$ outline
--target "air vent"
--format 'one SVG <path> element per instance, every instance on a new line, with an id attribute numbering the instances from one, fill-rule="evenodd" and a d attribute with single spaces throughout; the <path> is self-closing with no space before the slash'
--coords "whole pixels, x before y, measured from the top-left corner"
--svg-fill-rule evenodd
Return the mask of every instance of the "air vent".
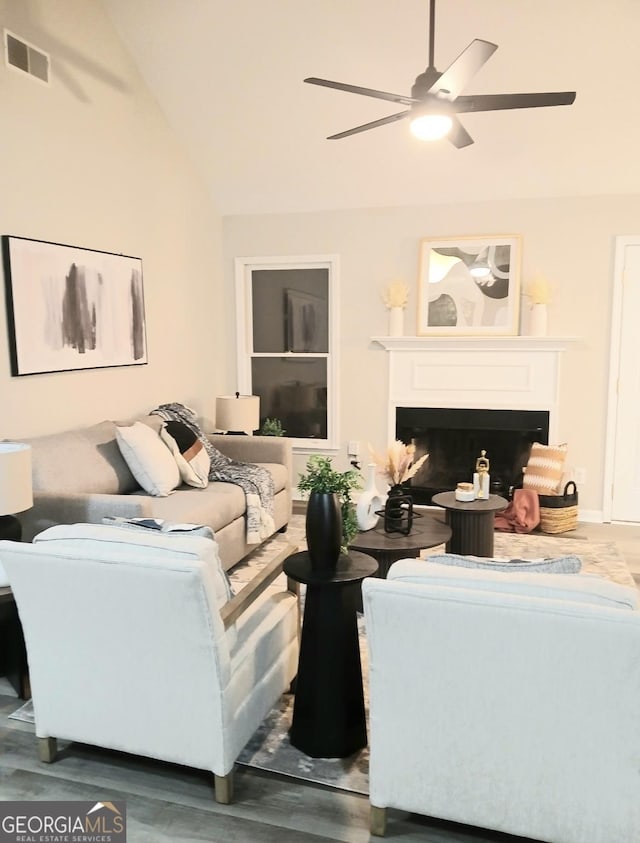
<path id="1" fill-rule="evenodd" d="M 5 29 L 4 34 L 6 64 L 10 67 L 26 73 L 44 83 L 49 83 L 49 56 L 42 51 Z"/>

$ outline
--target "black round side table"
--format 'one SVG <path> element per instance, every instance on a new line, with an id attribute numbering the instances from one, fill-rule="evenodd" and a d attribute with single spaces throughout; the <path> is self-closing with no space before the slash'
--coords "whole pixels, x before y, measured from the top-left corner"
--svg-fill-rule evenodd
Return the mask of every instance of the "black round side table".
<path id="1" fill-rule="evenodd" d="M 285 574 L 295 581 L 306 585 L 306 591 L 292 724 L 290 731 L 290 743 L 311 757 L 344 758 L 367 745 L 367 736 L 356 608 L 362 580 L 376 573 L 379 564 L 372 557 L 358 552 L 340 555 L 335 572 L 320 572 L 312 570 L 308 552 L 301 552 L 288 557 L 283 566 Z"/>
<path id="2" fill-rule="evenodd" d="M 394 562 L 402 558 L 412 558 L 419 557 L 421 550 L 446 543 L 451 537 L 452 533 L 451 528 L 436 517 L 430 513 L 424 513 L 423 517 L 415 521 L 411 531 L 408 535 L 397 533 L 385 533 L 384 528 L 379 525 L 370 530 L 357 533 L 350 544 L 350 548 L 364 552 L 372 556 L 378 561 L 379 567 L 378 576 L 385 579 L 389 569 Z"/>
<path id="3" fill-rule="evenodd" d="M 463 555 L 472 555 L 484 557 L 492 557 L 494 548 L 494 516 L 496 512 L 506 509 L 509 501 L 499 496 L 491 494 L 487 500 L 478 499 L 468 502 L 457 501 L 454 491 L 438 493 L 432 497 L 432 503 L 445 509 L 447 522 L 452 530 L 452 536 L 446 546 L 447 552 Z"/>

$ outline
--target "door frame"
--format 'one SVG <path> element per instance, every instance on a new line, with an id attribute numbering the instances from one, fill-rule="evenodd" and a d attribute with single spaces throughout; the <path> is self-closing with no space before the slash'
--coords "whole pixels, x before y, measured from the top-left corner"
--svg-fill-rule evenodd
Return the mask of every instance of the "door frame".
<path id="1" fill-rule="evenodd" d="M 603 521 L 609 523 L 612 519 L 614 469 L 618 407 L 618 380 L 620 371 L 622 316 L 624 300 L 624 287 L 625 253 L 628 246 L 640 246 L 640 235 L 619 235 L 615 237 L 612 307 L 610 342 L 609 380 L 607 399 L 608 403 L 604 456 Z"/>

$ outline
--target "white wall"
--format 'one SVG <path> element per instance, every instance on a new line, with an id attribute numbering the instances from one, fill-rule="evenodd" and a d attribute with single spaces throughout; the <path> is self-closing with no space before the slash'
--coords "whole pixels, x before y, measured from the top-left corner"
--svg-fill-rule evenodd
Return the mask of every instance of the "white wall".
<path id="1" fill-rule="evenodd" d="M 578 336 L 562 359 L 559 440 L 569 442 L 569 464 L 587 469 L 587 482 L 580 495 L 581 512 L 602 510 L 614 235 L 637 232 L 640 212 L 640 195 L 510 201 L 301 214 L 227 217 L 223 222 L 225 299 L 229 321 L 233 319 L 233 257 L 240 256 L 339 253 L 341 262 L 340 452 L 335 457 L 335 467 L 347 467 L 346 440 L 361 440 L 365 462 L 367 441 L 382 449 L 387 439 L 387 353 L 369 341 L 372 336 L 387 334 L 387 315 L 380 293 L 388 282 L 399 277 L 410 283 L 412 294 L 405 319 L 405 333 L 415 334 L 419 239 L 451 235 L 522 234 L 523 249 L 523 285 L 536 274 L 543 274 L 553 286 L 553 298 L 549 308 L 549 336 Z M 304 469 L 304 457 L 296 457 L 296 472 Z"/>
<path id="2" fill-rule="evenodd" d="M 11 377 L 5 313 L 0 314 L 0 439 L 34 435 L 108 418 L 120 419 L 167 401 L 183 401 L 211 418 L 215 394 L 228 391 L 226 354 L 230 344 L 216 292 L 221 283 L 221 224 L 188 160 L 180 149 L 97 0 L 0 0 L 0 24 L 51 55 L 51 86 L 46 86 L 0 64 L 1 129 L 0 134 L 0 233 L 50 241 L 142 257 L 149 365 L 20 377 Z"/>

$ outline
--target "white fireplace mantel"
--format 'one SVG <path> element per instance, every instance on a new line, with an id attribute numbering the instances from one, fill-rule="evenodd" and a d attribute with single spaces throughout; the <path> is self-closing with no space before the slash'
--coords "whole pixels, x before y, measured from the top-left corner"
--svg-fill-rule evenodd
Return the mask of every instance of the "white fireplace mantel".
<path id="1" fill-rule="evenodd" d="M 544 350 L 565 351 L 569 345 L 578 341 L 576 337 L 553 338 L 549 337 L 513 336 L 482 337 L 420 336 L 407 336 L 397 337 L 385 336 L 383 337 L 372 337 L 371 341 L 380 345 L 387 351 L 433 350 L 437 349 L 453 351 L 464 350 L 477 350 L 484 351 L 493 349 L 503 351 L 534 351 Z"/>
<path id="2" fill-rule="evenodd" d="M 549 441 L 556 441 L 558 425 L 558 410 L 561 354 L 578 338 L 560 338 L 516 336 L 512 337 L 372 337 L 372 341 L 382 346 L 389 354 L 389 403 L 388 432 L 391 439 L 395 438 L 396 407 L 412 407 L 486 409 L 514 409 L 545 410 L 549 412 Z"/>

